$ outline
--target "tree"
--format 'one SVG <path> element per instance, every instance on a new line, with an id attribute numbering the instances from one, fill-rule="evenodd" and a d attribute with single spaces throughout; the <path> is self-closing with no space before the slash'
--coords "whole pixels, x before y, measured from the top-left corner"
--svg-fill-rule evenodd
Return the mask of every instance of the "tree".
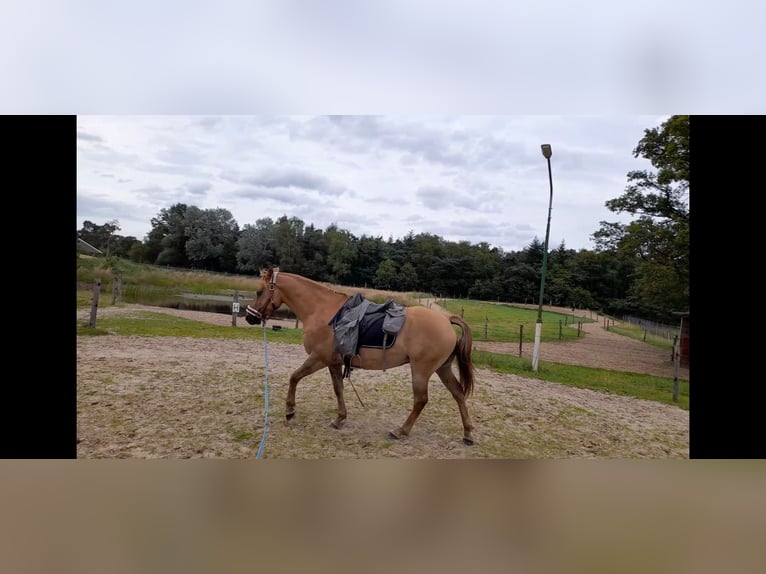
<path id="1" fill-rule="evenodd" d="M 153 228 L 148 235 L 148 240 L 154 249 L 159 248 L 155 262 L 155 264 L 179 267 L 189 267 L 189 262 L 185 248 L 186 239 L 184 219 L 188 206 L 182 203 L 177 203 L 166 209 L 162 209 L 157 217 L 151 220 Z"/>
<path id="2" fill-rule="evenodd" d="M 302 239 L 302 247 L 304 275 L 318 281 L 325 281 L 327 274 L 327 267 L 326 263 L 327 255 L 327 243 L 323 229 L 316 229 L 313 224 L 309 224 L 305 229 Z"/>
<path id="3" fill-rule="evenodd" d="M 114 244 L 115 238 L 119 237 L 114 234 L 121 229 L 118 220 L 113 220 L 108 222 L 103 225 L 99 225 L 87 220 L 83 222 L 83 227 L 77 231 L 77 237 L 103 252 L 107 257 L 110 256 Z"/>
<path id="4" fill-rule="evenodd" d="M 362 235 L 357 242 L 357 257 L 354 264 L 350 278 L 353 285 L 365 285 L 374 283 L 375 275 L 380 263 L 386 258 L 383 255 L 385 248 L 385 244 L 382 237 L 374 237 Z"/>
<path id="5" fill-rule="evenodd" d="M 633 154 L 648 159 L 656 171 L 640 170 L 628 172 L 628 184 L 623 195 L 606 202 L 606 207 L 616 213 L 628 213 L 638 217 L 627 224 L 600 222 L 601 228 L 592 235 L 598 249 L 616 252 L 635 261 L 635 277 L 627 298 L 632 299 L 637 312 L 656 320 L 673 321 L 673 311 L 688 311 L 689 284 L 689 116 L 676 115 L 663 122 L 659 128 L 646 129 Z"/>
<path id="6" fill-rule="evenodd" d="M 302 238 L 304 231 L 304 222 L 300 219 L 296 217 L 288 218 L 285 214 L 277 220 L 275 227 L 275 236 L 276 240 L 275 247 L 278 264 L 283 270 L 289 271 L 300 274 L 303 272 L 303 267 Z"/>
<path id="7" fill-rule="evenodd" d="M 277 265 L 278 261 L 276 255 L 276 232 L 275 225 L 271 218 L 267 217 L 256 220 L 255 225 L 245 224 L 237 243 L 237 268 L 242 271 L 259 272 L 260 269 Z"/>
<path id="8" fill-rule="evenodd" d="M 390 259 L 386 259 L 380 263 L 376 272 L 374 279 L 374 287 L 378 289 L 389 290 L 394 289 L 397 279 L 397 267 L 395 262 Z"/>
<path id="9" fill-rule="evenodd" d="M 357 256 L 357 251 L 356 238 L 349 231 L 338 229 L 337 225 L 333 224 L 328 227 L 325 235 L 327 242 L 328 249 L 327 256 L 327 262 L 330 271 L 328 277 L 329 281 L 338 284 L 343 284 L 351 274 L 351 268 Z"/>
<path id="10" fill-rule="evenodd" d="M 192 205 L 186 211 L 184 218 L 184 235 L 186 239 L 184 246 L 185 252 L 189 261 L 193 266 L 204 269 L 216 271 L 233 271 L 235 267 L 233 257 L 236 242 L 239 236 L 239 228 L 231 213 L 227 209 L 218 208 L 202 210 Z"/>
<path id="11" fill-rule="evenodd" d="M 416 272 L 418 280 L 418 289 L 425 291 L 431 291 L 435 289 L 434 280 L 436 277 L 434 267 L 438 259 L 444 256 L 443 248 L 444 243 L 442 238 L 436 235 L 425 233 L 421 233 L 414 237 L 411 231 L 403 242 L 403 246 L 406 250 L 407 255 L 407 259 L 413 266 Z"/>
<path id="12" fill-rule="evenodd" d="M 401 267 L 399 271 L 397 287 L 399 290 L 406 291 L 410 291 L 415 290 L 418 283 L 417 273 L 414 267 L 410 262 L 406 262 Z"/>

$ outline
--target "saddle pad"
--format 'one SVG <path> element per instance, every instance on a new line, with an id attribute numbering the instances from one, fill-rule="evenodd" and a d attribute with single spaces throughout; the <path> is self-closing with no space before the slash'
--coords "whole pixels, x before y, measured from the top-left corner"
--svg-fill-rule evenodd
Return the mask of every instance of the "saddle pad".
<path id="1" fill-rule="evenodd" d="M 363 323 L 360 329 L 358 341 L 358 347 L 383 348 L 383 342 L 384 334 L 382 329 L 385 313 L 381 313 L 380 316 L 368 324 Z M 393 346 L 396 340 L 396 335 L 388 335 L 385 348 L 387 349 Z"/>

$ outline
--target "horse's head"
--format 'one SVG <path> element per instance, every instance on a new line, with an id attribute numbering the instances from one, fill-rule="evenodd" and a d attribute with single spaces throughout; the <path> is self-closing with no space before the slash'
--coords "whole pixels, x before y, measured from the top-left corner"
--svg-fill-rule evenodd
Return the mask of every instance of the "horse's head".
<path id="1" fill-rule="evenodd" d="M 277 267 L 261 270 L 261 287 L 252 303 L 247 306 L 245 320 L 252 325 L 256 325 L 269 319 L 275 310 L 279 308 L 282 304 L 282 298 L 277 287 L 277 280 L 279 269 Z"/>

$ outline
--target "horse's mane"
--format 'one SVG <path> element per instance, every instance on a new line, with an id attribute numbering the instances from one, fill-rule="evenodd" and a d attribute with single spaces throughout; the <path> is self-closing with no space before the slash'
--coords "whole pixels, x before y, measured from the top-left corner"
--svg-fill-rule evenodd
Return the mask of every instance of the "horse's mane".
<path id="1" fill-rule="evenodd" d="M 314 280 L 304 276 L 300 276 L 295 274 L 287 273 L 293 277 L 298 278 L 329 291 L 336 294 L 342 295 L 348 298 L 348 294 L 333 288 L 328 285 Z"/>
<path id="2" fill-rule="evenodd" d="M 304 281 L 333 293 L 341 295 L 345 297 L 349 297 L 350 296 L 346 293 L 333 288 L 324 283 L 319 282 L 310 278 L 292 273 L 280 271 L 278 267 L 272 268 L 272 272 L 276 272 L 287 275 L 296 279 Z"/>

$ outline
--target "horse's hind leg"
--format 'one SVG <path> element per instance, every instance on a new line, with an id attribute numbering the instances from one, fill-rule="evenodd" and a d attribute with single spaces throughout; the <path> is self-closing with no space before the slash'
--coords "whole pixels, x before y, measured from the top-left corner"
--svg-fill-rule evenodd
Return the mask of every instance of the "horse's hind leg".
<path id="1" fill-rule="evenodd" d="M 347 412 L 345 404 L 343 390 L 342 367 L 341 365 L 334 365 L 328 367 L 331 377 L 335 394 L 337 399 L 338 407 L 338 413 L 336 419 L 331 424 L 332 428 L 340 429 L 344 422 L 347 416 Z"/>
<path id="2" fill-rule="evenodd" d="M 396 430 L 389 431 L 389 438 L 399 439 L 404 436 L 408 436 L 414 424 L 428 401 L 428 384 L 430 375 L 417 374 L 413 368 L 412 373 L 413 399 L 413 406 L 411 411 L 404 424 Z"/>
<path id="3" fill-rule="evenodd" d="M 297 383 L 303 378 L 317 371 L 325 365 L 316 355 L 310 354 L 301 366 L 292 373 L 289 379 L 289 384 L 286 402 L 286 411 L 285 416 L 288 421 L 292 419 L 295 415 L 295 407 L 296 403 L 295 399 Z"/>
<path id="4" fill-rule="evenodd" d="M 455 376 L 452 370 L 451 361 L 438 369 L 436 372 L 443 383 L 453 396 L 458 406 L 464 429 L 464 433 L 463 442 L 468 445 L 473 445 L 474 441 L 472 434 L 473 424 L 467 409 L 465 394 L 458 380 Z"/>

